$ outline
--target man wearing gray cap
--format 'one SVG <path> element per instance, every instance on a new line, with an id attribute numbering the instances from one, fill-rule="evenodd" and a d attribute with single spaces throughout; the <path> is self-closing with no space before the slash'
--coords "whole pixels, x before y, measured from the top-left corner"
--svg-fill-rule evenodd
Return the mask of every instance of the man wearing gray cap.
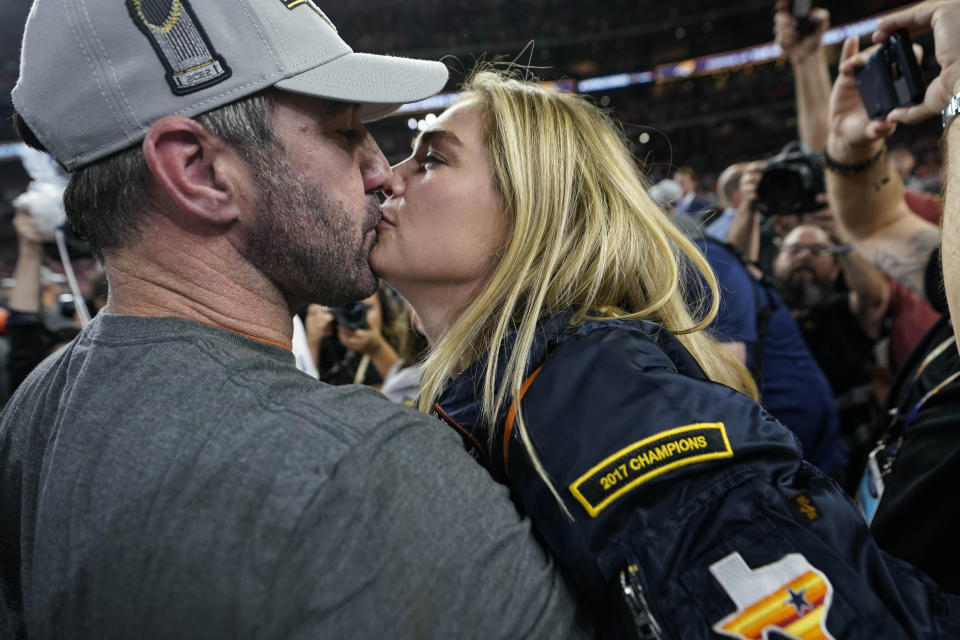
<path id="1" fill-rule="evenodd" d="M 380 217 L 376 196 L 391 170 L 362 123 L 441 90 L 447 70 L 439 63 L 353 53 L 312 0 L 70 0 L 36 0 L 26 24 L 19 82 L 12 93 L 21 133 L 73 172 L 64 199 L 69 216 L 104 262 L 110 284 L 110 304 L 77 339 L 34 371 L 0 415 L 0 638 L 566 637 L 579 635 L 569 589 L 505 494 L 465 452 L 452 432 L 364 387 L 326 387 L 294 369 L 291 311 L 310 299 L 336 305 L 368 296 L 377 285 L 367 261 Z"/>

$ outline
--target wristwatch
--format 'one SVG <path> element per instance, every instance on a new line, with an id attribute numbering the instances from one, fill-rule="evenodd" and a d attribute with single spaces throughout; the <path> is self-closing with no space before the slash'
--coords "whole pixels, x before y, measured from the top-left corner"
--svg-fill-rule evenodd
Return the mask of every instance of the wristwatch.
<path id="1" fill-rule="evenodd" d="M 942 112 L 942 127 L 945 132 L 947 126 L 951 119 L 960 113 L 960 94 L 955 94 L 950 100 Z"/>

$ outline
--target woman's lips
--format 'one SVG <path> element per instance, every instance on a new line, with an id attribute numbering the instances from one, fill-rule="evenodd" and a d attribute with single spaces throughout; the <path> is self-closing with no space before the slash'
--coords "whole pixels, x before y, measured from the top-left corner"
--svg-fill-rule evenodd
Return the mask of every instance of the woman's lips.
<path id="1" fill-rule="evenodd" d="M 382 208 L 381 209 L 381 217 L 377 227 L 378 230 L 392 228 L 396 226 L 395 219 L 392 213 Z"/>

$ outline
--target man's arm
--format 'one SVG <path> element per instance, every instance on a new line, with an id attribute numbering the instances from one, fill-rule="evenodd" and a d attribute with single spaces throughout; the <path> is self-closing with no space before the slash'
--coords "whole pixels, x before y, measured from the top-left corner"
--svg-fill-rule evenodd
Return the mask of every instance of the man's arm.
<path id="1" fill-rule="evenodd" d="M 829 128 L 827 107 L 831 86 L 825 52 L 821 44 L 823 35 L 829 27 L 830 19 L 828 10 L 818 8 L 812 10 L 809 17 L 815 28 L 812 34 L 802 37 L 797 33 L 797 21 L 789 12 L 789 0 L 778 0 L 774 21 L 775 40 L 793 66 L 799 135 L 802 142 L 817 151 L 824 148 Z"/>
<path id="2" fill-rule="evenodd" d="M 944 214 L 942 220 L 943 238 L 949 239 L 942 244 L 941 251 L 945 289 L 953 323 L 955 335 L 960 327 L 960 312 L 957 308 L 957 304 L 960 300 L 960 281 L 958 277 L 960 269 L 960 232 L 960 182 L 956 174 L 960 169 L 960 127 L 955 118 L 948 125 L 943 137 L 943 144 L 946 163 L 944 174 L 946 178 L 944 193 Z M 960 93 L 960 85 L 954 89 Z"/>
<path id="3" fill-rule="evenodd" d="M 43 262 L 43 242 L 50 239 L 37 230 L 35 221 L 26 210 L 17 210 L 13 222 L 18 238 L 18 256 L 14 272 L 15 284 L 10 293 L 9 304 L 11 310 L 26 313 L 39 313 L 40 307 L 41 269 Z"/>
<path id="4" fill-rule="evenodd" d="M 766 167 L 766 163 L 762 161 L 749 163 L 745 168 L 740 180 L 739 188 L 741 196 L 740 204 L 734 217 L 731 222 L 726 241 L 751 262 L 756 262 L 759 255 L 761 214 L 756 210 L 757 192 L 757 187 L 762 177 L 763 171 Z"/>
<path id="5" fill-rule="evenodd" d="M 53 239 L 38 230 L 34 219 L 27 210 L 19 209 L 15 215 L 13 223 L 18 239 L 18 256 L 14 272 L 15 282 L 9 298 L 10 315 L 7 320 L 7 330 L 10 346 L 8 358 L 9 382 L 9 393 L 13 393 L 32 371 L 48 354 L 53 345 L 44 327 L 41 314 L 42 267 L 44 259 L 43 242 Z"/>
<path id="6" fill-rule="evenodd" d="M 922 104 L 895 110 L 888 115 L 888 120 L 893 122 L 916 123 L 938 115 L 947 105 L 951 98 L 960 92 L 960 0 L 934 0 L 920 4 L 881 20 L 874 36 L 874 41 L 881 42 L 897 29 L 906 29 L 914 34 L 933 30 L 935 54 L 941 69 L 940 74 L 929 83 Z M 948 124 L 942 138 L 946 163 L 944 170 L 944 213 L 942 218 L 943 240 L 941 251 L 945 288 L 956 334 L 960 328 L 960 243 L 957 235 L 960 230 L 960 184 L 957 172 L 960 167 L 960 134 L 955 116 Z"/>
<path id="7" fill-rule="evenodd" d="M 827 139 L 826 152 L 828 156 L 826 180 L 829 201 L 839 221 L 852 238 L 857 249 L 869 262 L 919 295 L 924 296 L 924 273 L 931 253 L 939 241 L 936 226 L 912 214 L 904 199 L 902 182 L 898 174 L 887 166 L 884 140 L 894 132 L 896 123 L 870 120 L 864 108 L 856 86 L 854 71 L 865 62 L 869 52 L 858 52 L 857 38 L 850 38 L 844 43 L 840 71 L 832 91 L 830 101 L 830 132 Z"/>
<path id="8" fill-rule="evenodd" d="M 881 338 L 884 322 L 890 299 L 890 284 L 881 272 L 856 252 L 838 255 L 838 260 L 850 290 L 850 308 L 867 336 L 873 339 Z"/>

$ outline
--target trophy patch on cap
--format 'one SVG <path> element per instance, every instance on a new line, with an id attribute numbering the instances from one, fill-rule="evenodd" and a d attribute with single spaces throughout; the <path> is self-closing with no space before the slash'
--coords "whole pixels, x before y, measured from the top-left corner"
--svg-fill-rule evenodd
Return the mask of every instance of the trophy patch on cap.
<path id="1" fill-rule="evenodd" d="M 289 11 L 299 6 L 307 6 L 320 16 L 336 33 L 337 31 L 335 25 L 329 19 L 311 0 L 279 0 Z"/>
<path id="2" fill-rule="evenodd" d="M 166 70 L 166 79 L 175 95 L 184 95 L 210 86 L 229 78 L 232 72 L 221 55 L 217 54 L 187 0 L 125 0 L 128 10 L 138 28 L 146 35 Z"/>

